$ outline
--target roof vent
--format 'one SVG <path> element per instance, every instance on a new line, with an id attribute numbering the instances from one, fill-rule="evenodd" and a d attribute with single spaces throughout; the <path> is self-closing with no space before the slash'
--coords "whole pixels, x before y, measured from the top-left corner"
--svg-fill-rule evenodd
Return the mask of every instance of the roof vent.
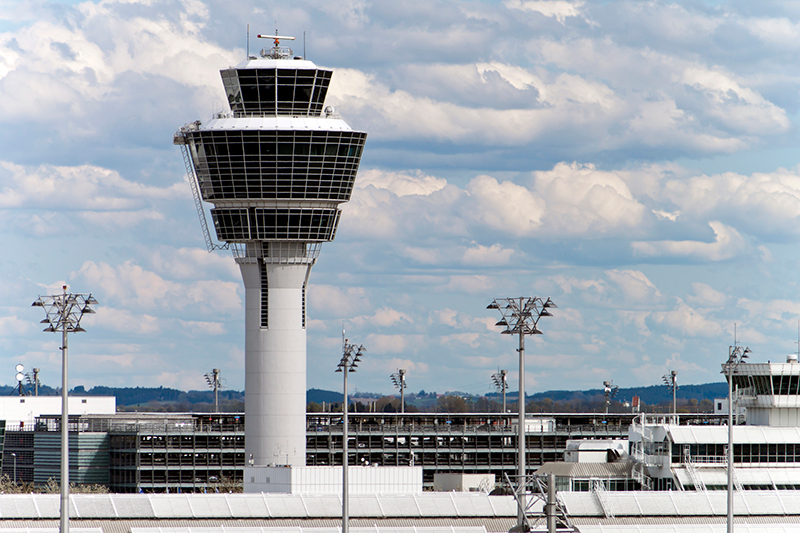
<path id="1" fill-rule="evenodd" d="M 793 353 L 788 355 L 787 356 L 787 363 L 798 363 L 798 354 Z"/>

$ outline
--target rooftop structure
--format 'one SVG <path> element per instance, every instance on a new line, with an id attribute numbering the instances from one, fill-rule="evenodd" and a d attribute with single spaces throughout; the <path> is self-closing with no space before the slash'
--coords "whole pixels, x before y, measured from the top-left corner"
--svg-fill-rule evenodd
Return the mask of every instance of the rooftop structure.
<path id="1" fill-rule="evenodd" d="M 333 74 L 279 46 L 283 37 L 273 36 L 274 47 L 220 72 L 231 112 L 218 114 L 205 125 L 199 121 L 180 127 L 173 141 L 182 147 L 190 178 L 202 200 L 214 204 L 211 214 L 218 239 L 230 246 L 244 279 L 246 315 L 245 364 L 246 455 L 249 465 L 260 466 L 277 464 L 299 466 L 306 465 L 306 292 L 310 271 L 318 256 L 321 243 L 333 241 L 340 218 L 339 204 L 349 201 L 367 134 L 351 129 L 324 101 Z M 214 248 L 205 229 L 208 247 Z M 202 205 L 196 196 L 202 218 Z"/>
<path id="2" fill-rule="evenodd" d="M 733 374 L 734 401 L 738 409 L 744 409 L 746 413 L 746 423 L 750 425 L 771 426 L 800 426 L 800 365 L 796 354 L 790 354 L 784 363 L 740 363 Z"/>

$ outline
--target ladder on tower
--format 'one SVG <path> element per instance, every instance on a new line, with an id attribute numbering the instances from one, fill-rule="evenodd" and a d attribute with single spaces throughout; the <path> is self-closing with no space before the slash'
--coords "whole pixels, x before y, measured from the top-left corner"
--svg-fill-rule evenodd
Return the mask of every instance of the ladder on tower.
<path id="1" fill-rule="evenodd" d="M 187 174 L 199 219 L 205 242 L 208 251 L 221 250 L 226 250 L 230 248 L 228 242 L 222 245 L 214 244 L 211 237 L 206 218 L 199 189 L 198 183 L 190 151 L 190 141 L 187 140 L 184 131 L 185 126 L 174 134 L 173 142 L 180 146 Z"/>

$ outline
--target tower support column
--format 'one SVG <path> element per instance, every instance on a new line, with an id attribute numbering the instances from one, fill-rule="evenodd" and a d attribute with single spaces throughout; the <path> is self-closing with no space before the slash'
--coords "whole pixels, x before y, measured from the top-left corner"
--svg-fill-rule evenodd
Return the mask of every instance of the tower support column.
<path id="1" fill-rule="evenodd" d="M 245 456 L 254 466 L 275 465 L 305 466 L 306 444 L 306 365 L 305 288 L 312 263 L 278 264 L 269 263 L 270 258 L 239 262 L 245 286 L 246 325 L 245 352 L 245 407 L 246 411 Z"/>

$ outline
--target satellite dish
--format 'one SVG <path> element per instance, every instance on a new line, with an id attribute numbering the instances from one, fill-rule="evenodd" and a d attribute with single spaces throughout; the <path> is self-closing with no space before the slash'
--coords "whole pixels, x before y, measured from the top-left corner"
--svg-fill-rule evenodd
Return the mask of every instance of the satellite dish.
<path id="1" fill-rule="evenodd" d="M 21 364 L 17 364 L 15 368 L 16 372 L 20 373 L 21 372 L 24 370 L 24 366 Z"/>
<path id="2" fill-rule="evenodd" d="M 18 382 L 22 382 L 23 381 L 25 377 L 23 373 L 20 372 L 16 374 L 16 379 Z M 22 365 L 17 365 L 20 366 Z"/>

